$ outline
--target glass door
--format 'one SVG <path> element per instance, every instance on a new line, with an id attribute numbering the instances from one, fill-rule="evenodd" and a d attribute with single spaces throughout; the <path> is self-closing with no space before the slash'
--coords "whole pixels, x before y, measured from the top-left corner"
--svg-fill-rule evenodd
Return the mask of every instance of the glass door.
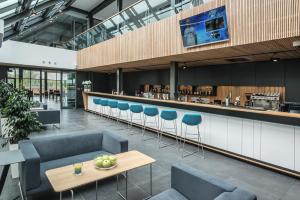
<path id="1" fill-rule="evenodd" d="M 61 99 L 62 99 L 61 103 L 61 107 L 64 108 L 75 108 L 76 104 L 76 73 L 74 72 L 62 72 L 62 81 L 61 88 L 62 94 Z"/>

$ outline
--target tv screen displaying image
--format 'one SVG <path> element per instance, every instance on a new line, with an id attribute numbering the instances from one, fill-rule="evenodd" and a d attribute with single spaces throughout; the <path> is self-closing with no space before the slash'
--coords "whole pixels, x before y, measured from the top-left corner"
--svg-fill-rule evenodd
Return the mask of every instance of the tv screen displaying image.
<path id="1" fill-rule="evenodd" d="M 217 8 L 197 15 L 181 20 L 180 21 L 180 25 L 183 42 L 184 47 L 192 47 L 202 45 L 229 40 L 226 11 L 225 5 Z"/>

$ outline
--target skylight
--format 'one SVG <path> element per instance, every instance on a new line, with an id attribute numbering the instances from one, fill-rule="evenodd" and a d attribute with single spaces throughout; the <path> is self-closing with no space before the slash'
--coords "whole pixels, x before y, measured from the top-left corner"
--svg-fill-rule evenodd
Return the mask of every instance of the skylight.
<path id="1" fill-rule="evenodd" d="M 14 13 L 15 11 L 15 9 L 11 10 L 10 10 L 6 12 L 0 14 L 0 17 L 1 19 L 4 18 L 9 15 Z"/>
<path id="2" fill-rule="evenodd" d="M 0 3 L 0 9 L 10 6 L 14 4 L 18 3 L 18 0 L 7 0 L 5 1 Z"/>
<path id="3" fill-rule="evenodd" d="M 166 2 L 168 2 L 168 0 L 148 0 L 148 1 L 152 8 L 153 8 Z"/>
<path id="4" fill-rule="evenodd" d="M 143 1 L 133 6 L 133 9 L 139 14 L 140 14 L 148 10 L 150 8 L 148 7 L 146 2 Z"/>

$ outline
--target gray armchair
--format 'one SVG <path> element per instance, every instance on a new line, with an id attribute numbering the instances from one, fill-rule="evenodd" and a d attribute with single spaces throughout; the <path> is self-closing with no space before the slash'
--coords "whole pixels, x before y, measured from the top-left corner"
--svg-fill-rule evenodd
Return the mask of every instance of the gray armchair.
<path id="1" fill-rule="evenodd" d="M 171 189 L 165 191 L 149 199 L 152 200 L 255 200 L 257 199 L 255 195 L 249 192 L 239 188 L 233 186 L 223 181 L 210 176 L 202 172 L 182 164 L 178 164 L 171 167 Z"/>
<path id="2" fill-rule="evenodd" d="M 25 160 L 19 167 L 20 173 L 20 186 L 24 196 L 33 196 L 51 192 L 53 191 L 51 186 L 45 174 L 47 170 L 55 168 L 73 164 L 78 162 L 82 162 L 94 159 L 97 155 L 110 154 L 115 154 L 128 151 L 128 141 L 110 132 L 106 131 L 101 132 L 101 131 L 96 132 L 92 131 L 87 131 L 79 133 L 78 132 L 52 136 L 46 136 L 34 138 L 29 140 L 20 142 L 19 146 L 24 156 Z"/>

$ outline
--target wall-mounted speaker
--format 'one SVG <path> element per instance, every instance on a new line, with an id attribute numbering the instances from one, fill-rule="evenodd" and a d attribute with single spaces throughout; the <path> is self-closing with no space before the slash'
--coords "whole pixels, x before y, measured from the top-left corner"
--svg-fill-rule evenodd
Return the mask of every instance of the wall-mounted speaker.
<path id="1" fill-rule="evenodd" d="M 0 19 L 0 48 L 1 48 L 4 36 L 4 20 Z"/>

